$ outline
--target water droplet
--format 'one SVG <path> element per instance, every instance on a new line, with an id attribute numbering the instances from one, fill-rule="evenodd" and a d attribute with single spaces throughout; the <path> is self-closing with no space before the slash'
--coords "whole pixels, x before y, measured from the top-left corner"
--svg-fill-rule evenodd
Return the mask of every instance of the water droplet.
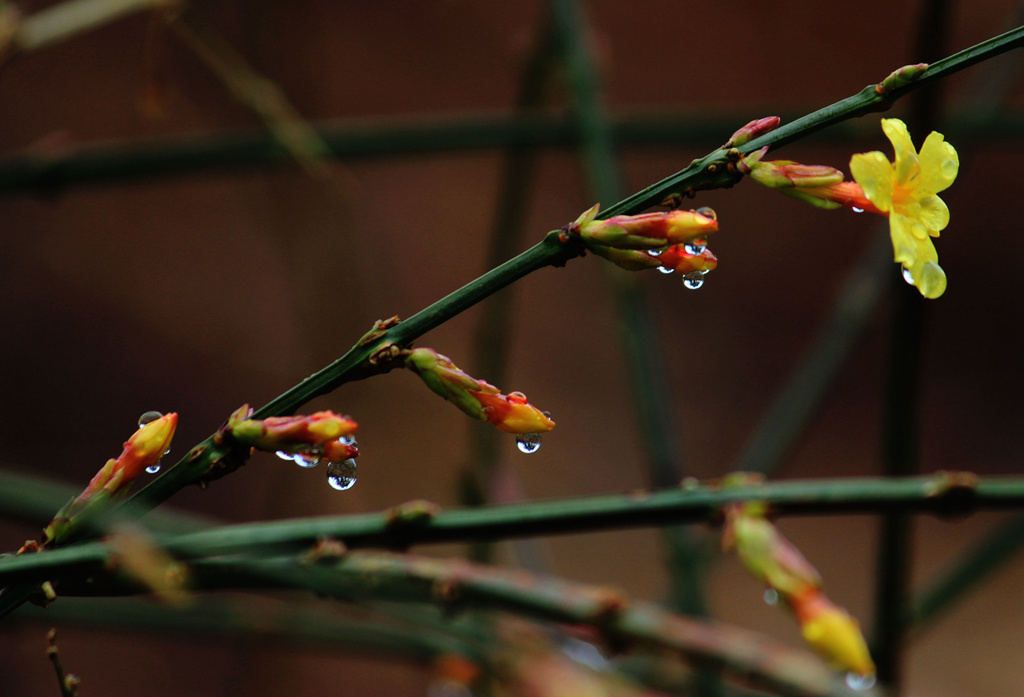
<path id="1" fill-rule="evenodd" d="M 772 588 L 769 588 L 764 591 L 763 597 L 765 602 L 770 605 L 776 605 L 779 601 L 779 595 L 778 591 Z"/>
<path id="2" fill-rule="evenodd" d="M 851 206 L 851 210 L 855 213 L 863 213 L 865 209 L 854 206 Z"/>
<path id="3" fill-rule="evenodd" d="M 707 271 L 693 271 L 684 275 L 683 279 L 683 283 L 686 288 L 692 290 L 700 289 L 704 283 L 704 276 Z"/>
<path id="4" fill-rule="evenodd" d="M 521 452 L 528 454 L 536 452 L 541 446 L 541 433 L 529 433 L 527 434 L 520 434 L 516 436 L 516 445 Z"/>
<path id="5" fill-rule="evenodd" d="M 357 465 L 354 459 L 350 458 L 339 462 L 329 462 L 327 466 L 327 476 L 329 485 L 336 490 L 343 491 L 351 488 L 356 483 L 357 475 Z"/>
<path id="6" fill-rule="evenodd" d="M 707 246 L 706 238 L 696 238 L 689 241 L 684 244 L 684 251 L 688 254 L 698 256 L 702 254 L 706 250 Z"/>
<path id="7" fill-rule="evenodd" d="M 652 249 L 648 250 L 645 251 L 648 255 L 656 257 L 661 255 L 662 254 L 664 250 L 662 249 Z"/>
<path id="8" fill-rule="evenodd" d="M 276 451 L 276 455 L 281 459 L 287 461 L 293 461 L 293 454 L 283 451 Z"/>
<path id="9" fill-rule="evenodd" d="M 357 442 L 354 436 L 349 435 L 343 437 L 339 439 L 342 444 L 349 446 L 356 445 Z"/>
<path id="10" fill-rule="evenodd" d="M 847 674 L 845 680 L 848 686 L 853 690 L 862 691 L 868 690 L 876 684 L 876 677 L 874 674 L 860 675 L 851 672 Z"/>
<path id="11" fill-rule="evenodd" d="M 308 468 L 315 467 L 320 461 L 322 455 L 322 451 L 310 450 L 296 453 L 292 456 L 293 461 L 301 467 Z"/>
<path id="12" fill-rule="evenodd" d="M 911 285 L 914 285 L 915 281 L 911 273 L 908 269 L 904 267 L 902 271 L 903 278 L 905 282 Z"/>
<path id="13" fill-rule="evenodd" d="M 161 418 L 164 415 L 158 411 L 147 411 L 140 416 L 138 420 L 138 425 L 140 428 L 145 425 Z"/>
<path id="14" fill-rule="evenodd" d="M 155 474 L 159 472 L 161 468 L 161 464 L 154 464 L 147 467 L 145 471 L 150 474 Z"/>
<path id="15" fill-rule="evenodd" d="M 717 216 L 716 212 L 710 207 L 702 207 L 695 210 L 696 213 L 712 220 L 716 220 Z"/>
<path id="16" fill-rule="evenodd" d="M 674 272 L 673 268 L 669 268 L 664 266 L 660 266 L 657 270 L 663 274 L 670 274 Z"/>

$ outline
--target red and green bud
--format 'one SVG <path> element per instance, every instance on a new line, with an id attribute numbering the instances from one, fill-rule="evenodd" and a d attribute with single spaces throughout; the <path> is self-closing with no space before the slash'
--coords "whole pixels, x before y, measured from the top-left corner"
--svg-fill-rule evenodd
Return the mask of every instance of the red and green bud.
<path id="1" fill-rule="evenodd" d="M 915 81 L 921 77 L 930 65 L 926 63 L 917 63 L 903 66 L 892 72 L 880 83 L 875 86 L 875 93 L 882 95 L 887 94 L 893 90 L 907 85 Z"/>
<path id="2" fill-rule="evenodd" d="M 777 128 L 781 121 L 780 117 L 772 116 L 754 120 L 737 130 L 722 147 L 726 149 L 741 146 Z"/>
<path id="3" fill-rule="evenodd" d="M 637 250 L 660 249 L 670 245 L 681 244 L 697 238 L 703 238 L 719 229 L 715 213 L 709 208 L 692 211 L 677 210 L 649 213 L 631 216 L 622 215 L 600 220 L 596 218 L 600 205 L 596 205 L 583 214 L 568 228 L 579 235 L 588 247 L 599 246 Z"/>
<path id="4" fill-rule="evenodd" d="M 474 378 L 455 366 L 449 358 L 429 348 L 417 348 L 407 352 L 404 365 L 418 374 L 431 389 L 474 419 L 485 420 L 510 433 L 522 434 L 546 432 L 554 427 L 554 422 L 541 411 L 530 405 L 522 393 L 514 392 L 507 395 L 485 381 Z"/>
<path id="5" fill-rule="evenodd" d="M 115 459 L 109 459 L 96 474 L 82 493 L 59 510 L 52 521 L 44 530 L 44 546 L 60 543 L 88 517 L 92 517 L 104 510 L 111 501 L 124 496 L 132 482 L 146 469 L 157 464 L 169 449 L 177 424 L 177 413 L 168 413 L 142 426 L 124 443 L 122 453 Z"/>
<path id="6" fill-rule="evenodd" d="M 232 415 L 225 430 L 237 441 L 245 445 L 264 451 L 272 451 L 295 452 L 315 446 L 323 446 L 327 443 L 350 436 L 358 429 L 358 424 L 350 418 L 327 410 L 304 416 L 271 417 L 264 419 L 250 419 L 251 409 L 245 405 Z"/>

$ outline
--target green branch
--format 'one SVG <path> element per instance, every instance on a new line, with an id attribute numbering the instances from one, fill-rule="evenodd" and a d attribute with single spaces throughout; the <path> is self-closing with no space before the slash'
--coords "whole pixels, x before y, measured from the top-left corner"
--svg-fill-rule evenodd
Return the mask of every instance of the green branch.
<path id="1" fill-rule="evenodd" d="M 561 243 L 556 232 L 551 232 L 538 244 L 387 331 L 374 341 L 358 344 L 339 359 L 257 410 L 256 418 L 292 413 L 311 399 L 329 392 L 344 383 L 366 377 L 374 371 L 368 369 L 366 360 L 387 343 L 404 346 L 504 287 L 540 268 L 562 264 L 582 251 L 579 246 Z M 766 145 L 776 147 L 836 123 L 883 107 L 913 90 L 983 60 L 1024 44 L 1024 26 L 933 64 L 920 79 L 883 95 L 877 94 L 872 86 L 851 97 L 817 111 L 746 144 L 740 151 L 750 152 Z M 659 203 L 669 195 L 698 189 L 732 185 L 742 176 L 728 169 L 728 154 L 719 149 L 684 170 L 602 211 L 602 217 L 623 213 L 636 213 Z M 190 452 L 189 456 L 172 467 L 133 497 L 135 503 L 144 502 L 145 508 L 158 505 L 185 486 L 202 481 L 214 464 L 229 454 L 227 449 L 214 443 L 212 437 Z"/>
<path id="2" fill-rule="evenodd" d="M 726 488 L 694 485 L 678 489 L 445 510 L 422 516 L 402 516 L 403 506 L 376 514 L 316 517 L 232 525 L 196 533 L 155 536 L 155 541 L 181 560 L 224 554 L 284 555 L 307 549 L 326 537 L 341 540 L 350 548 L 367 547 L 402 549 L 419 544 L 489 540 L 655 526 L 677 523 L 717 523 L 723 507 L 739 501 L 766 501 L 779 516 L 892 512 L 897 510 L 951 516 L 978 510 L 1000 510 L 1024 507 L 1024 476 L 991 478 L 943 472 L 935 475 L 892 479 L 878 478 L 795 480 Z M 0 557 L 0 584 L 68 577 L 102 568 L 110 553 L 105 543 L 90 542 L 38 553 Z"/>
<path id="3" fill-rule="evenodd" d="M 668 613 L 653 604 L 631 600 L 614 589 L 567 582 L 551 577 L 473 564 L 463 561 L 383 553 L 351 552 L 338 559 L 312 564 L 291 558 L 257 561 L 221 557 L 203 560 L 191 565 L 191 582 L 199 589 L 289 589 L 302 588 L 347 602 L 391 601 L 434 604 L 448 611 L 468 609 L 502 610 L 547 621 L 594 627 L 613 645 L 652 648 L 720 667 L 741 678 L 794 697 L 870 697 L 871 692 L 854 693 L 819 660 L 804 650 L 792 649 L 757 634 L 718 623 L 700 621 Z M 113 581 L 112 592 L 138 593 L 138 587 L 129 581 Z"/>

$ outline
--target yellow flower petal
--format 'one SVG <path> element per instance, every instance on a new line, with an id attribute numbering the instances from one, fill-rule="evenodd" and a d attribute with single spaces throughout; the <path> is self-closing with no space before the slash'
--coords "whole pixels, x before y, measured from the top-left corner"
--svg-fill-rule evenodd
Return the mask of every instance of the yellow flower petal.
<path id="1" fill-rule="evenodd" d="M 958 155 L 953 146 L 944 141 L 944 136 L 937 132 L 931 132 L 925 141 L 921 149 L 919 157 L 922 169 L 922 176 L 918 187 L 932 195 L 942 191 L 949 187 L 957 176 L 959 165 Z"/>
<path id="2" fill-rule="evenodd" d="M 892 207 L 893 183 L 893 171 L 890 163 L 883 153 L 876 151 L 866 153 L 856 154 L 851 158 L 850 168 L 855 180 L 862 188 L 866 197 L 883 212 L 888 212 Z"/>
<path id="3" fill-rule="evenodd" d="M 950 217 L 948 206 L 937 196 L 931 196 L 920 201 L 912 207 L 914 212 L 907 215 L 912 215 L 926 227 L 930 236 L 938 236 L 939 232 L 948 225 Z"/>

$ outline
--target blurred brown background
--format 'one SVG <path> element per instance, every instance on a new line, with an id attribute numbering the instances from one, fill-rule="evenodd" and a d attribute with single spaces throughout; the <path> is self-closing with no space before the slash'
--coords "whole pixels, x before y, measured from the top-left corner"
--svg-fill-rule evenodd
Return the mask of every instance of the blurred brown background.
<path id="1" fill-rule="evenodd" d="M 503 155 L 499 148 L 338 160 L 325 183 L 291 163 L 0 195 L 0 463 L 12 469 L 85 483 L 149 409 L 180 412 L 174 457 L 207 436 L 241 403 L 261 404 L 346 351 L 378 317 L 408 316 L 484 271 Z M 938 58 L 913 53 L 922 2 L 594 2 L 585 3 L 609 109 L 613 115 L 664 114 L 720 123 L 713 137 L 619 148 L 628 193 L 658 180 L 713 149 L 748 119 L 771 114 L 800 115 L 853 93 L 902 64 Z M 698 195 L 695 204 L 715 207 L 722 227 L 710 244 L 721 262 L 700 291 L 685 291 L 677 277 L 648 273 L 641 280 L 660 333 L 688 476 L 716 477 L 734 468 L 753 429 L 812 339 L 846 277 L 878 232 L 881 218 L 814 210 L 744 181 L 737 189 Z M 512 113 L 519 77 L 545 19 L 542 2 L 211 2 L 194 9 L 313 121 L 359 117 L 366 123 Z M 962 155 L 959 180 L 945 196 L 953 221 L 936 244 L 950 283 L 944 298 L 927 303 L 922 373 L 920 470 L 965 469 L 988 475 L 1020 471 L 1023 240 L 1019 228 L 1020 134 L 990 128 L 948 137 Z M 606 263 L 591 257 L 533 274 L 510 290 L 517 305 L 506 390 L 522 390 L 559 422 L 537 454 L 521 455 L 509 438 L 502 455 L 530 500 L 623 491 L 647 486 Z M 98 141 L 259 130 L 260 124 L 173 33 L 139 13 L 10 62 L 0 71 L 0 152 L 49 151 Z M 407 374 L 395 373 L 345 387 L 311 405 L 351 414 L 360 422 L 360 481 L 346 493 L 328 488 L 321 468 L 306 471 L 264 455 L 206 491 L 184 490 L 171 504 L 231 521 L 376 511 L 415 497 L 455 505 L 460 471 L 470 462 L 473 424 Z M 422 669 L 332 651 L 93 629 L 60 625 L 64 664 L 84 679 L 83 695 L 423 694 L 429 678 Z M 909 647 L 908 695 L 1024 695 L 1024 563 L 1017 560 L 992 577 Z M 879 475 L 881 406 L 892 303 L 885 300 L 805 436 L 777 477 Z M 613 585 L 636 597 L 661 600 L 667 592 L 658 530 L 548 538 L 544 548 L 551 571 L 575 580 Z M 782 527 L 822 571 L 831 595 L 871 627 L 876 520 L 866 516 L 783 520 Z M 522 249 L 594 203 L 573 148 L 544 149 L 530 189 Z M 730 557 L 713 566 L 707 591 L 712 616 L 798 643 L 796 624 L 760 600 L 760 590 Z M 0 694 L 56 694 L 44 655 L 46 615 L 33 608 L 40 621 L 0 629 Z M 1005 516 L 989 512 L 954 524 L 918 517 L 914 530 L 913 581 L 922 585 Z M 1010 77 L 1001 116 L 1021 118 L 1020 54 L 1011 53 L 948 80 L 940 99 L 944 115 L 970 117 L 982 85 Z M 845 168 L 852 152 L 890 149 L 872 115 L 843 130 L 841 143 L 821 135 L 787 147 L 779 156 Z M 1015 1 L 951 2 L 949 54 L 1015 26 Z M 421 339 L 468 369 L 479 311 L 474 309 Z M 39 528 L 14 521 L 0 525 L 5 550 L 15 549 Z M 26 15 L 48 3 L 17 3 Z M 567 102 L 556 89 L 553 114 Z"/>

